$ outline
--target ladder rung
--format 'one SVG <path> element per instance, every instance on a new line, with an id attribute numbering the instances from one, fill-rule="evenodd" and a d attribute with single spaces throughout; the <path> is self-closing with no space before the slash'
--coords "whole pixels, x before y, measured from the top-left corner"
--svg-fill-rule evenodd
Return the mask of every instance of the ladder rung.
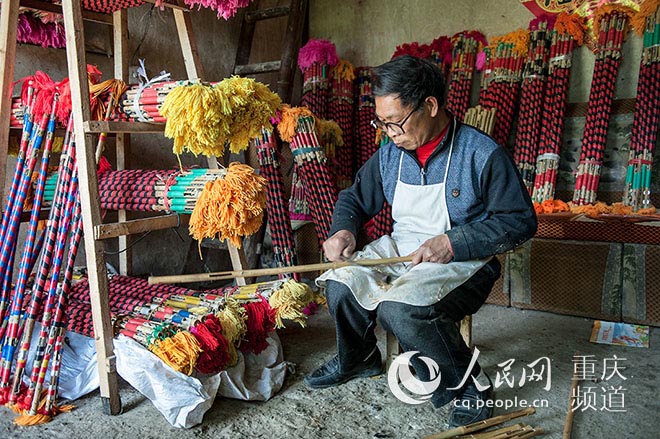
<path id="1" fill-rule="evenodd" d="M 245 18 L 245 22 L 252 23 L 257 21 L 275 18 L 288 15 L 290 11 L 290 6 L 279 6 L 277 7 L 273 7 L 246 13 Z"/>
<path id="2" fill-rule="evenodd" d="M 100 240 L 146 232 L 148 231 L 159 230 L 176 227 L 188 220 L 188 215 L 172 214 L 134 220 L 118 223 L 101 224 L 94 227 L 94 239 Z"/>
<path id="3" fill-rule="evenodd" d="M 138 133 L 163 132 L 165 128 L 165 123 L 143 122 L 128 122 L 124 121 L 120 122 L 104 121 L 84 121 L 84 128 L 87 133 Z"/>
<path id="4" fill-rule="evenodd" d="M 276 61 L 272 61 L 260 63 L 244 65 L 237 65 L 234 70 L 234 74 L 239 75 L 245 75 L 263 73 L 274 72 L 280 70 L 281 62 L 280 60 Z"/>

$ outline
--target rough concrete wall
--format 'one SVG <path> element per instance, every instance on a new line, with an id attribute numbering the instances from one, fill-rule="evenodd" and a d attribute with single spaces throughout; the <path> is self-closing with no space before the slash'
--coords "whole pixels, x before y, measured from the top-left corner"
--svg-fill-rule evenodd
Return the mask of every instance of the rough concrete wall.
<path id="1" fill-rule="evenodd" d="M 314 38 L 327 38 L 336 44 L 339 56 L 357 65 L 372 66 L 388 61 L 398 44 L 414 42 L 429 43 L 440 35 L 450 36 L 463 30 L 479 30 L 489 37 L 502 35 L 520 28 L 527 28 L 534 15 L 517 0 L 461 1 L 429 0 L 388 1 L 366 0 L 350 2 L 340 2 L 329 0 L 311 1 L 310 18 L 310 35 Z M 624 46 L 624 57 L 616 87 L 615 99 L 635 97 L 642 41 L 636 36 L 630 36 Z M 576 50 L 575 64 L 572 70 L 569 102 L 586 102 L 588 98 L 595 55 L 585 48 Z"/>

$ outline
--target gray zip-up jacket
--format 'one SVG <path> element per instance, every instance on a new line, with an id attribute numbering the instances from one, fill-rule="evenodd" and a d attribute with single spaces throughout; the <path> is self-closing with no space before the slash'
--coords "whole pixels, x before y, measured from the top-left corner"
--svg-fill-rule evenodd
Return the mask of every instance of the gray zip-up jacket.
<path id="1" fill-rule="evenodd" d="M 455 261 L 480 259 L 507 251 L 516 247 L 532 237 L 537 230 L 537 221 L 530 197 L 509 154 L 486 134 L 470 126 L 462 124 L 453 117 L 449 131 L 423 167 L 416 157 L 415 153 L 399 148 L 392 142 L 381 147 L 359 170 L 352 186 L 340 192 L 334 211 L 330 236 L 340 230 L 346 229 L 357 235 L 359 229 L 382 209 L 385 201 L 392 203 L 397 182 L 401 154 L 404 154 L 401 170 L 401 179 L 404 183 L 419 185 L 441 183 L 444 177 L 452 136 L 454 136 L 453 150 L 446 185 L 446 199 L 452 228 L 447 233 L 452 246 Z"/>

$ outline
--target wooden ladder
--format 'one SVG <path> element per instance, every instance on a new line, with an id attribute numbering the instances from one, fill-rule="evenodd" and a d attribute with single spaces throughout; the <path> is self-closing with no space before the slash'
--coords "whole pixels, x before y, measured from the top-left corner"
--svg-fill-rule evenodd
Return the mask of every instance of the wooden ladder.
<path id="1" fill-rule="evenodd" d="M 252 75 L 275 72 L 279 72 L 276 91 L 283 101 L 290 103 L 292 95 L 294 78 L 295 78 L 297 57 L 301 42 L 304 27 L 308 0 L 292 0 L 290 6 L 278 6 L 258 10 L 259 0 L 253 2 L 245 12 L 239 38 L 237 54 L 233 70 L 233 74 L 241 76 Z M 256 22 L 281 17 L 289 15 L 280 60 L 271 61 L 249 64 L 255 32 Z"/>
<path id="2" fill-rule="evenodd" d="M 95 336 L 102 406 L 105 413 L 115 415 L 122 412 L 117 383 L 116 360 L 113 351 L 113 334 L 110 315 L 107 274 L 102 240 L 110 238 L 120 238 L 120 247 L 127 247 L 129 235 L 151 230 L 159 230 L 174 227 L 179 224 L 179 218 L 176 214 L 126 221 L 126 212 L 119 212 L 119 222 L 111 224 L 102 224 L 96 168 L 94 135 L 104 132 L 117 134 L 117 168 L 122 169 L 128 165 L 129 133 L 163 133 L 165 124 L 142 122 L 120 122 L 91 120 L 86 58 L 83 27 L 83 17 L 113 25 L 115 77 L 128 81 L 128 43 L 127 10 L 115 11 L 112 16 L 82 11 L 80 0 L 62 0 L 61 11 L 63 16 L 66 35 L 66 51 L 74 121 L 74 135 L 79 146 L 77 156 L 83 227 L 94 332 Z M 4 194 L 4 187 L 12 95 L 18 14 L 21 0 L 4 0 L 0 17 L 0 88 L 1 92 L 0 111 L 0 193 Z M 203 77 L 202 68 L 197 51 L 196 41 L 192 33 L 188 11 L 179 0 L 176 4 L 165 3 L 173 12 L 188 78 L 195 79 Z M 228 248 L 234 270 L 246 269 L 244 252 L 228 244 Z M 130 255 L 120 262 L 122 272 L 130 266 Z M 208 163 L 209 167 L 218 168 L 215 157 L 210 157 Z M 55 5 L 45 4 L 44 8 L 58 13 Z M 236 281 L 244 283 L 244 278 Z"/>

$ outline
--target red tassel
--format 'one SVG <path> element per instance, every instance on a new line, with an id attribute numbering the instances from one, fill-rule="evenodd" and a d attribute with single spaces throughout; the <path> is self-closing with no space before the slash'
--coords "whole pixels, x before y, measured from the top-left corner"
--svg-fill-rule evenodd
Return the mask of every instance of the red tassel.
<path id="1" fill-rule="evenodd" d="M 242 352 L 258 354 L 267 348 L 268 344 L 267 339 L 268 334 L 275 329 L 275 311 L 271 308 L 266 299 L 261 296 L 261 301 L 248 303 L 244 305 L 247 317 L 246 325 L 247 329 L 246 334 L 239 347 Z"/>
<path id="2" fill-rule="evenodd" d="M 101 156 L 98 166 L 97 171 L 97 176 L 99 177 L 112 170 L 112 166 L 108 160 L 105 156 Z"/>
<path id="3" fill-rule="evenodd" d="M 10 390 L 8 386 L 7 388 L 1 389 L 0 390 L 0 405 L 4 405 L 8 403 L 9 401 L 9 392 Z"/>
<path id="4" fill-rule="evenodd" d="M 191 332 L 198 340 L 202 349 L 195 366 L 198 371 L 205 374 L 213 374 L 221 371 L 225 369 L 229 359 L 228 354 L 228 350 L 229 344 L 222 334 L 222 327 L 220 322 L 214 315 L 210 314 L 201 321 L 191 328 Z"/>

